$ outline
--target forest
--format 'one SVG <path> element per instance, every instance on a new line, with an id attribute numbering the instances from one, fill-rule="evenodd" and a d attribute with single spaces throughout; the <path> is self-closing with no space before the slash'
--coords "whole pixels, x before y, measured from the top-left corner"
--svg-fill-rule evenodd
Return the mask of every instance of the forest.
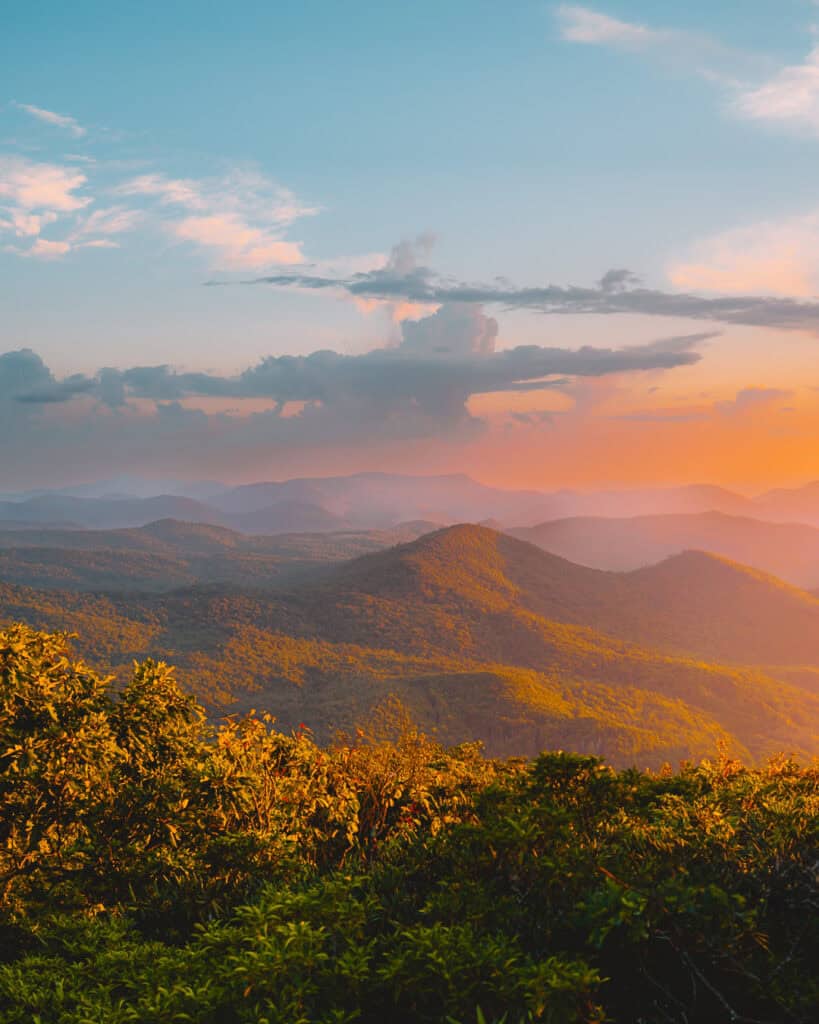
<path id="1" fill-rule="evenodd" d="M 123 685 L 76 659 L 68 636 L 15 625 L 0 633 L 0 1017 L 2 1024 L 306 1022 L 566 1022 L 815 1021 L 819 997 L 819 766 L 777 757 L 746 767 L 724 749 L 698 763 L 667 764 L 653 771 L 615 770 L 598 758 L 551 750 L 531 759 L 486 759 L 476 743 L 447 748 L 423 733 L 397 698 L 386 698 L 358 727 L 320 746 L 305 727 L 280 732 L 270 716 L 252 713 L 212 721 L 163 662 L 142 661 Z"/>

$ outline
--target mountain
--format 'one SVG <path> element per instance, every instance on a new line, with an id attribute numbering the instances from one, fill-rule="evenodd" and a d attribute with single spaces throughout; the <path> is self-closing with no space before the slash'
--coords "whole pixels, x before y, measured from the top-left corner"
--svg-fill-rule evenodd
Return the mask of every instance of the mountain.
<path id="1" fill-rule="evenodd" d="M 117 530 L 50 529 L 33 526 L 23 529 L 0 531 L 0 578 L 6 582 L 39 588 L 84 591 L 165 591 L 198 583 L 227 583 L 264 588 L 276 587 L 350 558 L 413 539 L 437 526 L 423 522 L 406 523 L 385 531 L 351 531 L 248 536 L 226 528 L 205 523 L 186 523 L 167 518 L 142 527 Z"/>
<path id="2" fill-rule="evenodd" d="M 227 518 L 233 527 L 246 533 L 267 535 L 298 532 L 332 532 L 350 528 L 350 524 L 342 517 L 329 512 L 319 505 L 296 500 L 279 500 L 264 508 L 242 513 L 235 513 Z"/>
<path id="3" fill-rule="evenodd" d="M 227 516 L 257 511 L 279 501 L 295 501 L 320 506 L 330 513 L 357 525 L 384 526 L 410 517 L 449 523 L 491 521 L 515 525 L 534 523 L 540 520 L 584 514 L 620 515 L 717 510 L 735 514 L 753 514 L 749 500 L 728 490 L 711 485 L 581 493 L 572 491 L 544 492 L 529 490 L 505 490 L 484 485 L 463 474 L 436 476 L 409 476 L 381 473 L 364 473 L 343 477 L 294 479 L 277 483 L 258 483 L 234 488 L 212 498 L 212 503 Z"/>
<path id="4" fill-rule="evenodd" d="M 225 485 L 214 481 L 196 481 L 174 480 L 166 478 L 151 479 L 131 474 L 124 474 L 116 477 L 57 488 L 43 488 L 17 493 L 0 493 L 0 500 L 23 501 L 31 498 L 47 496 L 64 496 L 84 498 L 143 498 L 155 496 L 159 494 L 171 494 L 206 501 L 212 496 L 228 489 Z"/>
<path id="5" fill-rule="evenodd" d="M 480 737 L 495 754 L 528 754 L 550 746 L 600 753 L 619 764 L 661 765 L 662 761 L 713 754 L 717 745 L 754 759 L 781 749 L 809 756 L 819 751 L 819 697 L 755 665 L 778 664 L 795 674 L 800 666 L 819 666 L 819 601 L 768 576 L 704 554 L 687 553 L 645 570 L 619 575 L 578 566 L 524 542 L 481 527 L 459 525 L 337 565 L 317 579 L 284 589 L 263 591 L 223 584 L 187 587 L 165 594 L 96 595 L 44 592 L 7 584 L 0 587 L 0 618 L 21 618 L 41 627 L 79 629 L 85 656 L 125 674 L 132 659 L 152 655 L 177 663 L 181 681 L 216 713 L 258 707 L 272 711 L 286 729 L 304 722 L 325 739 L 337 728 L 351 730 L 386 694 L 397 693 L 423 725 L 449 744 Z M 718 664 L 711 651 L 733 662 Z"/>
<path id="6" fill-rule="evenodd" d="M 500 489 L 482 484 L 465 475 L 417 476 L 383 473 L 362 473 L 342 477 L 308 478 L 225 487 L 214 483 L 178 484 L 176 493 L 146 497 L 151 482 L 125 478 L 77 488 L 14 496 L 0 503 L 0 520 L 61 523 L 93 528 L 138 526 L 158 518 L 167 517 L 228 526 L 246 532 L 258 533 L 383 529 L 417 518 L 440 523 L 481 522 L 518 527 L 559 519 L 589 515 L 615 517 L 642 515 L 693 514 L 712 511 L 763 519 L 769 506 L 784 503 L 780 493 L 754 500 L 713 485 L 584 492 Z M 782 509 L 767 518 L 783 519 Z M 809 502 L 808 490 L 802 504 Z"/>
<path id="7" fill-rule="evenodd" d="M 44 524 L 61 522 L 83 527 L 108 529 L 141 526 L 158 519 L 172 518 L 196 522 L 219 523 L 224 518 L 214 509 L 194 499 L 170 495 L 163 495 L 147 498 L 83 498 L 54 494 L 49 494 L 20 501 L 0 502 L 0 520 Z"/>
<path id="8" fill-rule="evenodd" d="M 454 617 L 462 620 L 473 596 L 483 594 L 487 610 L 503 605 L 559 623 L 585 626 L 604 634 L 664 650 L 740 664 L 819 664 L 819 599 L 766 574 L 703 552 L 686 552 L 654 566 L 627 573 L 604 572 L 580 566 L 521 541 L 481 527 L 459 526 L 429 534 L 410 544 L 373 554 L 339 567 L 331 576 L 337 591 L 367 595 L 368 602 L 378 598 L 412 603 L 420 593 L 438 609 L 443 601 Z M 495 649 L 499 637 L 489 632 L 479 653 L 506 660 L 509 651 Z M 321 592 L 313 591 L 309 600 L 321 606 Z M 433 620 L 413 629 L 435 631 Z"/>
<path id="9" fill-rule="evenodd" d="M 274 536 L 248 536 L 222 526 L 165 519 L 135 528 L 106 530 L 29 528 L 0 530 L 0 580 L 13 584 L 55 590 L 129 592 L 160 592 L 202 583 L 228 583 L 265 589 L 279 587 L 340 561 L 414 539 L 437 527 L 435 523 L 419 522 L 402 523 L 388 530 L 349 530 L 311 534 L 278 534 Z"/>
<path id="10" fill-rule="evenodd" d="M 381 473 L 363 473 L 342 477 L 296 479 L 275 483 L 259 483 L 237 487 L 213 499 L 214 505 L 228 516 L 260 511 L 278 502 L 297 502 L 320 507 L 330 514 L 360 527 L 384 527 L 409 519 L 420 519 L 444 522 L 474 521 L 491 517 L 507 522 L 534 521 L 541 512 L 547 513 L 551 506 L 547 495 L 534 491 L 503 490 L 481 484 L 462 474 L 438 476 L 415 476 Z"/>
<path id="11" fill-rule="evenodd" d="M 580 564 L 597 568 L 622 571 L 645 566 L 690 549 L 706 550 L 775 575 L 795 585 L 807 588 L 819 585 L 819 529 L 795 523 L 773 523 L 715 512 L 690 515 L 637 516 L 629 518 L 580 517 L 546 522 L 534 527 L 508 530 L 510 534 Z"/>
<path id="12" fill-rule="evenodd" d="M 819 527 L 819 480 L 798 488 L 789 489 L 783 488 L 772 490 L 754 499 L 755 514 L 763 518 L 775 521 L 808 523 Z"/>
<path id="13" fill-rule="evenodd" d="M 690 485 L 680 487 L 610 490 L 587 492 L 563 491 L 548 495 L 551 512 L 548 518 L 553 519 L 582 516 L 615 517 L 629 517 L 642 515 L 689 514 L 713 511 L 736 515 L 755 515 L 754 506 L 750 500 L 732 491 L 713 485 Z"/>

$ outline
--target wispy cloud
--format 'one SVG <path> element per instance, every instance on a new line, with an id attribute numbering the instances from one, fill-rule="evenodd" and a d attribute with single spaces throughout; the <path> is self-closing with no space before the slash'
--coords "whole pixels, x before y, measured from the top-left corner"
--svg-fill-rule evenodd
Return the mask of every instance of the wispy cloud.
<path id="1" fill-rule="evenodd" d="M 813 47 L 802 62 L 779 67 L 768 57 L 736 50 L 707 35 L 666 27 L 659 28 L 642 23 L 624 21 L 587 7 L 578 5 L 560 5 L 554 12 L 561 37 L 568 42 L 597 46 L 658 56 L 709 80 L 722 90 L 724 109 L 732 116 L 819 134 L 819 47 Z"/>
<path id="2" fill-rule="evenodd" d="M 740 90 L 732 105 L 732 109 L 741 117 L 753 120 L 773 122 L 819 134 L 819 46 L 810 52 L 804 62 L 784 67 L 763 83 Z"/>
<path id="3" fill-rule="evenodd" d="M 449 303 L 491 304 L 506 309 L 525 309 L 548 315 L 601 315 L 624 314 L 679 318 L 716 323 L 806 331 L 819 335 L 819 302 L 769 295 L 738 294 L 728 297 L 706 297 L 688 292 L 667 292 L 640 286 L 634 275 L 620 268 L 608 273 L 593 287 L 546 285 L 522 288 L 506 281 L 471 284 L 443 277 L 427 267 L 415 266 L 403 273 L 392 265 L 383 269 L 351 275 L 347 279 L 295 273 L 262 276 L 245 283 L 275 287 L 297 287 L 316 292 L 345 293 L 359 298 L 398 301 L 433 307 Z"/>
<path id="4" fill-rule="evenodd" d="M 71 246 L 69 243 L 60 241 L 53 241 L 42 238 L 37 238 L 29 248 L 22 253 L 27 257 L 49 260 L 58 259 L 70 251 Z"/>
<path id="5" fill-rule="evenodd" d="M 179 241 L 191 243 L 213 253 L 215 264 L 226 269 L 257 269 L 268 266 L 300 264 L 304 262 L 302 243 L 285 238 L 285 230 L 299 219 L 317 214 L 319 207 L 302 203 L 291 191 L 277 185 L 258 173 L 243 171 L 213 180 L 175 179 L 156 173 L 139 176 L 117 187 L 116 194 L 154 200 L 166 230 Z"/>
<path id="6" fill-rule="evenodd" d="M 585 6 L 564 4 L 555 8 L 555 16 L 560 37 L 571 43 L 605 47 L 661 59 L 664 65 L 692 72 L 710 81 L 728 88 L 737 88 L 750 76 L 758 75 L 768 68 L 768 62 L 764 58 L 728 47 L 707 34 L 663 26 L 658 27 L 639 22 L 626 21 Z"/>
<path id="7" fill-rule="evenodd" d="M 760 221 L 721 232 L 696 244 L 685 258 L 677 261 L 670 266 L 668 274 L 674 285 L 681 288 L 726 293 L 746 293 L 753 292 L 809 299 L 819 294 L 819 209 L 813 208 L 802 214 L 775 220 Z"/>
<path id="8" fill-rule="evenodd" d="M 566 40 L 580 43 L 597 44 L 636 49 L 665 44 L 675 36 L 671 32 L 654 29 L 642 24 L 624 21 L 582 6 L 564 4 L 557 8 L 556 15 L 562 36 Z"/>
<path id="9" fill-rule="evenodd" d="M 74 117 L 57 113 L 31 104 L 20 103 L 15 101 L 11 105 L 40 121 L 67 131 L 75 138 L 80 138 L 86 136 L 87 130 Z"/>
<path id="10" fill-rule="evenodd" d="M 719 417 L 737 420 L 759 415 L 788 411 L 782 404 L 794 398 L 794 391 L 788 389 L 770 388 L 754 386 L 740 389 L 733 397 L 696 405 L 682 405 L 641 409 L 622 414 L 611 415 L 612 420 L 659 424 L 690 423 L 713 421 Z"/>
<path id="11" fill-rule="evenodd" d="M 158 226 L 176 240 L 211 254 L 214 267 L 229 270 L 253 270 L 304 263 L 302 243 L 287 236 L 289 228 L 299 219 L 319 213 L 319 207 L 301 202 L 292 191 L 277 185 L 258 173 L 238 170 L 218 179 L 174 179 L 158 173 L 145 174 L 114 185 L 97 182 L 92 195 L 89 177 L 97 171 L 93 165 L 80 168 L 73 163 L 40 162 L 21 156 L 0 157 L 0 231 L 20 240 L 35 239 L 30 243 L 5 246 L 21 256 L 54 260 L 80 248 L 113 248 L 119 245 L 112 237 L 132 230 L 141 224 Z M 114 194 L 120 202 L 89 209 L 101 196 Z M 60 237 L 41 238 L 44 229 L 53 226 Z"/>

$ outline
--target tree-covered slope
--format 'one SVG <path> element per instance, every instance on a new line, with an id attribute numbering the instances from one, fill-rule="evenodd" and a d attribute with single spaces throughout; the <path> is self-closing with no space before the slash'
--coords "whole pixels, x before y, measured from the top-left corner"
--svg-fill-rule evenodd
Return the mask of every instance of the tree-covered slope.
<path id="1" fill-rule="evenodd" d="M 304 721 L 325 739 L 337 728 L 346 729 L 389 693 L 397 693 L 427 727 L 448 743 L 482 738 L 494 754 L 531 754 L 548 745 L 602 754 L 618 764 L 654 764 L 710 753 L 721 743 L 744 756 L 756 758 L 783 748 L 809 757 L 819 750 L 819 698 L 749 666 L 725 665 L 616 636 L 616 629 L 634 623 L 646 632 L 663 626 L 662 608 L 690 598 L 667 581 L 668 565 L 656 577 L 625 580 L 644 612 L 624 606 L 621 577 L 578 567 L 487 529 L 460 526 L 342 565 L 321 582 L 277 593 L 214 586 L 185 588 L 166 595 L 72 596 L 6 587 L 0 602 L 0 614 L 44 627 L 81 628 L 80 650 L 123 675 L 133 659 L 155 654 L 176 662 L 182 682 L 214 712 L 259 707 L 272 711 L 287 728 Z M 708 558 L 721 579 L 761 589 L 771 602 L 802 603 L 812 612 L 811 598 Z M 729 611 L 732 600 L 717 594 Z"/>

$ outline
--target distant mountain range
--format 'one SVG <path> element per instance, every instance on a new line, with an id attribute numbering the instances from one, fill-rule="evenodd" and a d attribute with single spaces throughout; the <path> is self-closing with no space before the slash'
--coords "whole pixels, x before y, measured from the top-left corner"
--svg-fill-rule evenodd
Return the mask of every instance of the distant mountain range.
<path id="1" fill-rule="evenodd" d="M 63 525 L 100 529 L 138 527 L 164 517 L 219 525 L 249 533 L 265 533 L 384 529 L 410 519 L 446 523 L 491 521 L 509 528 L 525 527 L 553 520 L 588 516 L 618 518 L 638 516 L 689 515 L 711 512 L 775 522 L 794 522 L 819 526 L 819 482 L 791 490 L 781 489 L 751 498 L 711 485 L 595 492 L 508 490 L 485 486 L 464 475 L 419 476 L 379 473 L 365 473 L 342 477 L 310 478 L 227 487 L 210 482 L 176 485 L 180 491 L 145 496 L 149 483 L 125 479 L 77 488 L 73 494 L 64 490 L 8 496 L 0 504 L 0 522 Z M 121 490 L 131 485 L 134 493 Z"/>
<path id="2" fill-rule="evenodd" d="M 819 528 L 795 523 L 774 523 L 716 512 L 639 516 L 628 518 L 580 517 L 549 521 L 534 527 L 513 529 L 509 533 L 579 564 L 597 568 L 622 571 L 652 564 L 684 551 L 693 549 L 711 552 L 768 572 L 798 586 L 809 588 L 819 586 Z"/>
<path id="3" fill-rule="evenodd" d="M 285 728 L 305 722 L 325 739 L 337 728 L 350 729 L 389 693 L 397 693 L 424 726 L 449 743 L 480 737 L 493 754 L 525 754 L 556 747 L 603 754 L 616 763 L 649 765 L 715 753 L 717 746 L 754 759 L 784 749 L 809 757 L 819 752 L 819 688 L 812 692 L 819 663 L 819 600 L 772 577 L 704 553 L 686 553 L 629 574 L 605 572 L 576 565 L 516 538 L 477 526 L 456 526 L 426 534 L 413 541 L 326 567 L 319 577 L 268 590 L 223 583 L 197 584 L 161 594 L 89 594 L 0 583 L 0 618 L 78 631 L 87 658 L 125 674 L 133 658 L 154 655 L 177 663 L 181 680 L 216 713 L 258 707 L 272 711 Z M 129 533 L 119 554 L 176 550 L 201 551 L 203 558 L 242 549 L 247 540 L 219 530 L 166 523 Z"/>
<path id="4" fill-rule="evenodd" d="M 276 534 L 272 536 L 249 536 L 220 526 L 167 519 L 136 528 L 109 530 L 60 529 L 30 526 L 23 528 L 0 530 L 0 580 L 39 588 L 81 591 L 166 591 L 199 583 L 225 583 L 262 588 L 276 587 L 317 572 L 332 564 L 416 538 L 436 528 L 435 523 L 411 522 L 385 530 Z"/>

